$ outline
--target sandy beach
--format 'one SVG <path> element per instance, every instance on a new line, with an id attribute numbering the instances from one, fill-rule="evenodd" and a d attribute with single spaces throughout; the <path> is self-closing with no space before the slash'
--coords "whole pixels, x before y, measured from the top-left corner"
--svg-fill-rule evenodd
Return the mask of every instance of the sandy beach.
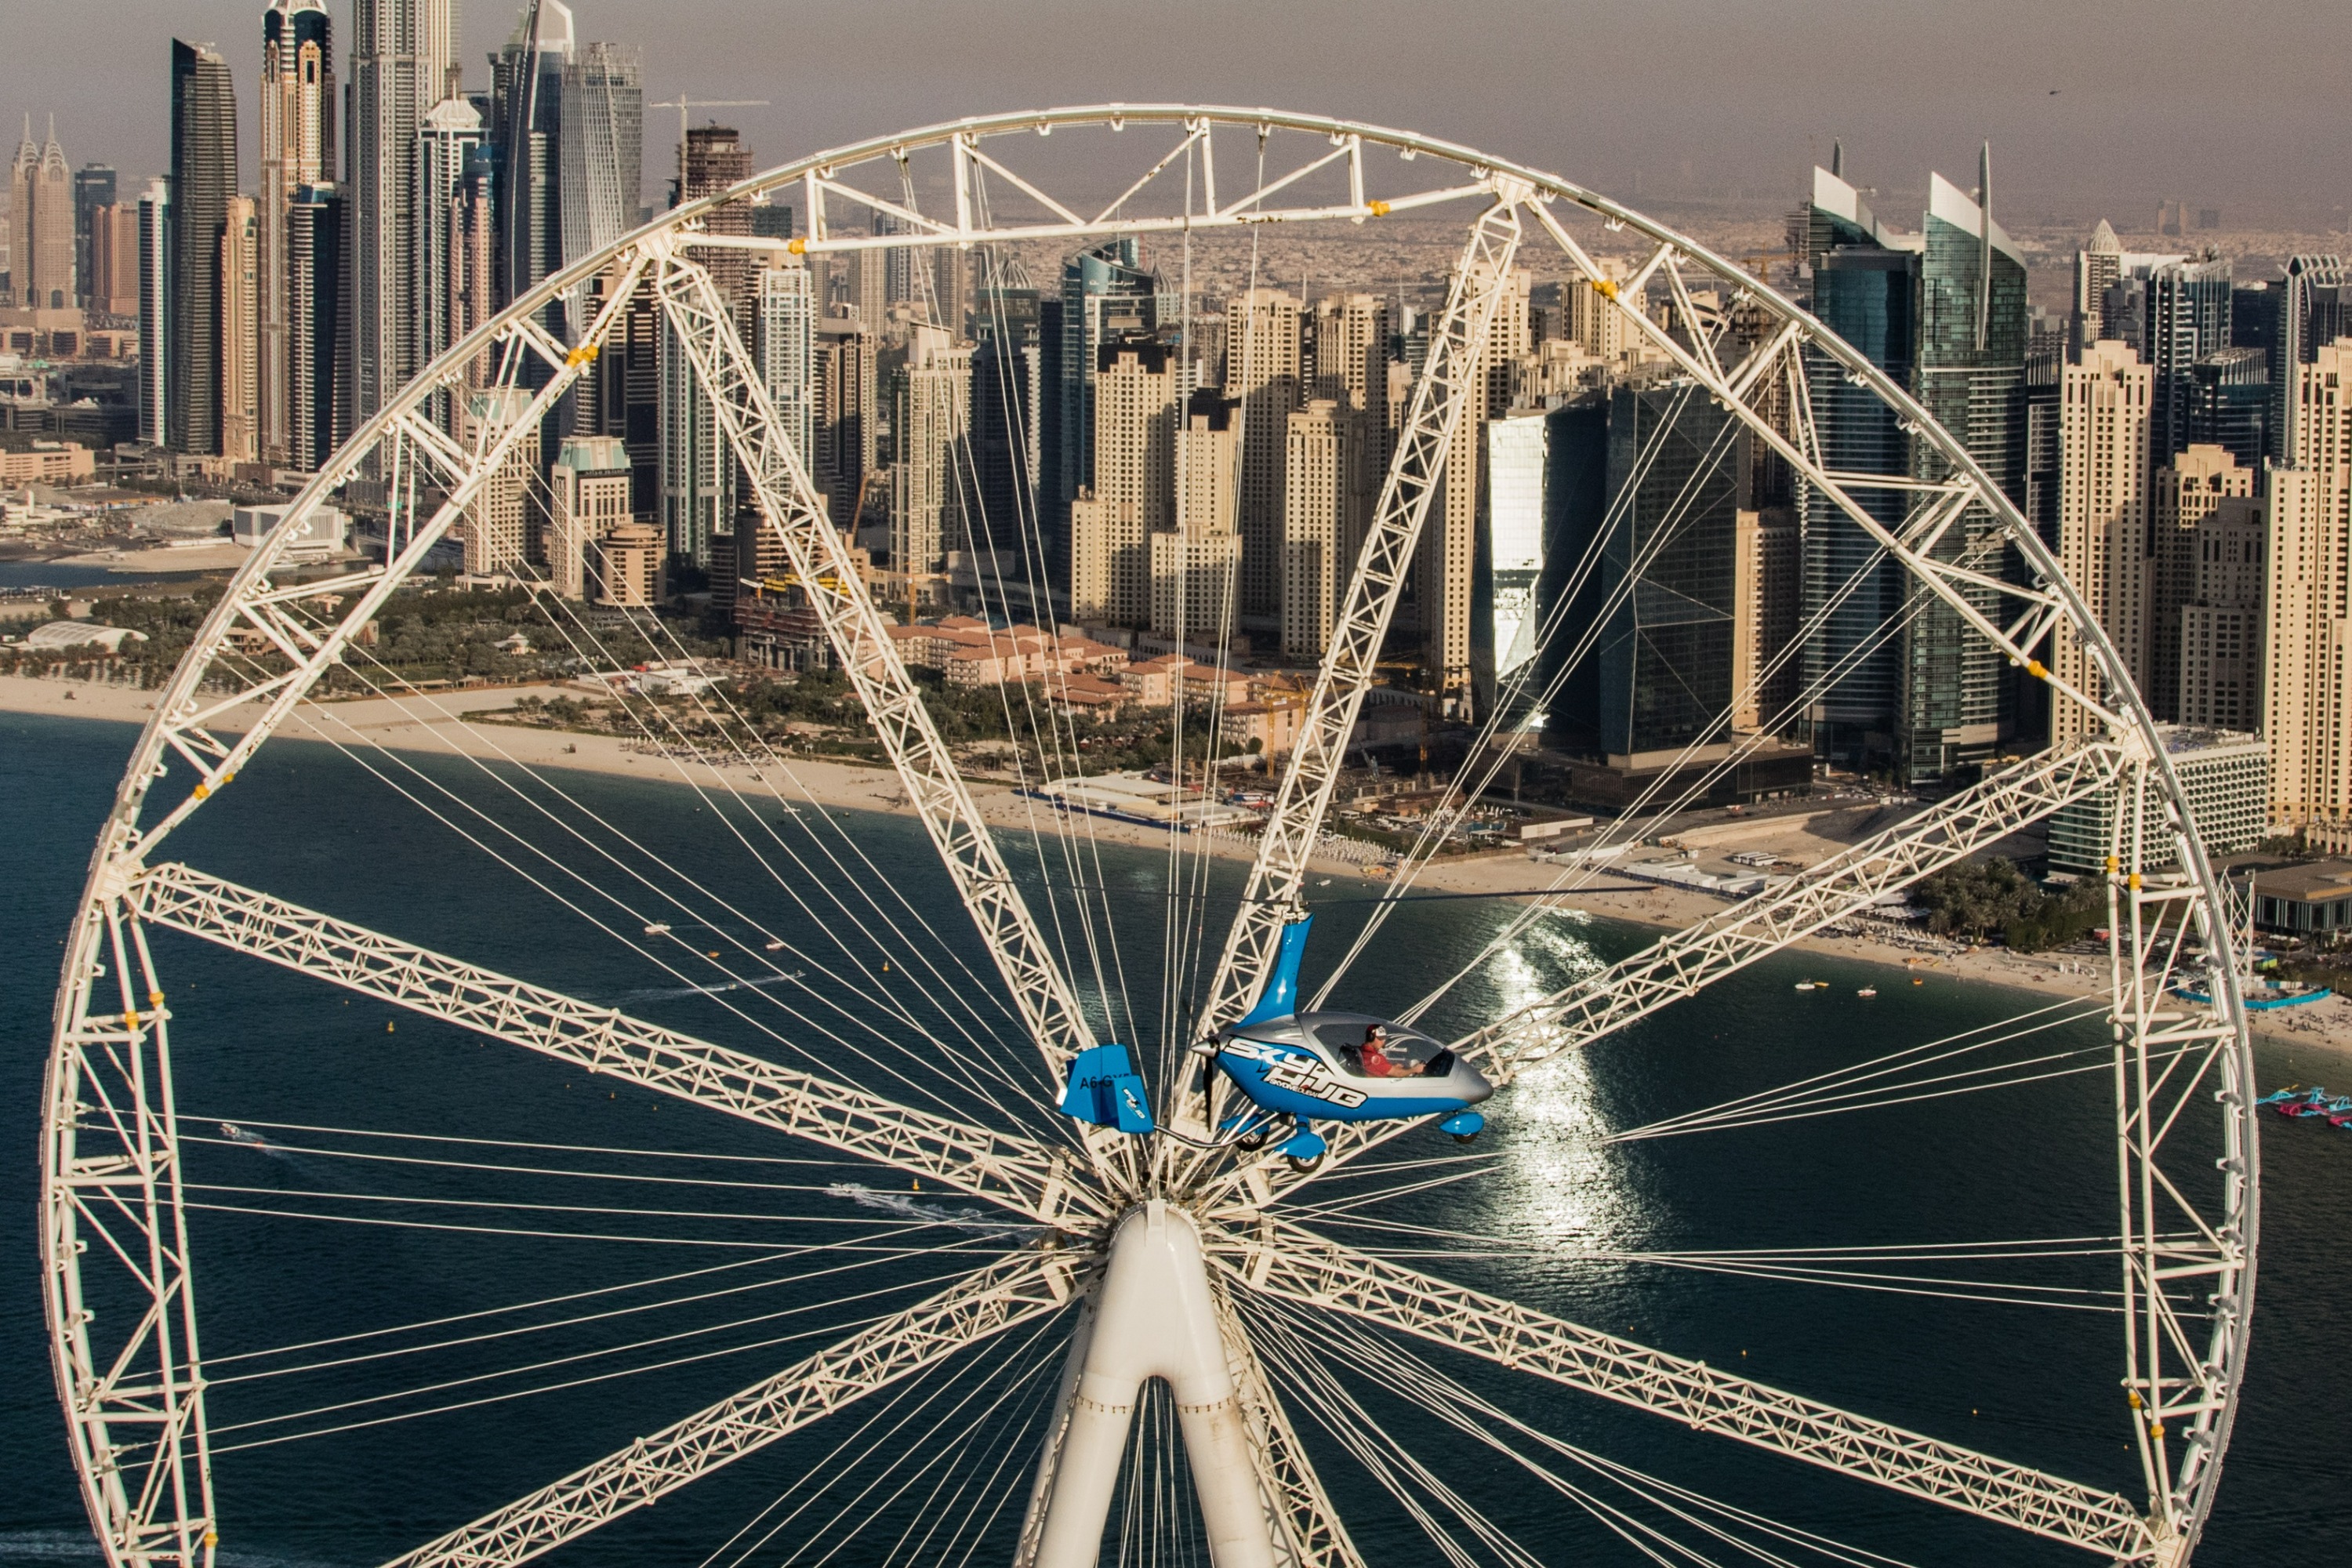
<path id="1" fill-rule="evenodd" d="M 673 781 L 710 790 L 761 794 L 831 809 L 911 812 L 896 774 L 881 768 L 824 759 L 792 759 L 786 766 L 762 759 L 723 765 L 645 753 L 622 738 L 466 721 L 467 716 L 511 708 L 520 698 L 580 695 L 561 686 L 535 685 L 303 705 L 280 732 L 288 738 L 377 744 L 407 752 L 502 758 L 519 764 Z M 1809 938 L 1792 945 L 1801 950 L 1885 967 L 1882 987 L 1949 979 L 2015 987 L 2060 997 L 2105 994 L 2107 965 L 2095 955 L 2012 953 L 2004 949 L 1924 952 L 1907 928 L 1891 925 L 1853 934 Z M 137 689 L 0 675 L 0 710 L 143 724 L 152 717 L 156 693 Z M 1604 918 L 1678 930 L 1726 908 L 1724 900 L 1702 892 L 1645 886 L 1637 889 L 1602 867 L 1571 898 L 1572 906 Z M 1440 860 L 1423 869 L 1414 889 L 1429 893 L 1501 894 L 1551 887 L 1559 870 L 1515 847 Z M 2352 1054 L 2352 998 L 2340 997 L 2253 1016 L 2257 1034 L 2314 1051 Z M 1759 831 L 1740 843 L 1809 866 L 1845 847 L 1817 816 L 1758 821 Z M 987 822 L 1008 830 L 1050 824 L 1048 808 L 1003 784 L 980 780 L 971 787 Z M 1100 842 L 1164 850 L 1164 830 L 1099 816 L 1080 819 Z M 1363 867 L 1335 856 L 1318 856 L 1312 867 L 1318 877 L 1362 878 Z M 1239 859 L 1248 853 L 1246 840 L 1212 836 L 1211 851 Z M 220 727 L 241 730 L 240 714 L 231 713 Z"/>

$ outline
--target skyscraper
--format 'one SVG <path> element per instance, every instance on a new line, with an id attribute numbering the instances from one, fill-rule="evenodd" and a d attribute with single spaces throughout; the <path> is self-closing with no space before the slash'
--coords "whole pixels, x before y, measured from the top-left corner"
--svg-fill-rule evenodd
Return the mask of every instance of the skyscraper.
<path id="1" fill-rule="evenodd" d="M 452 97 L 435 105 L 425 113 L 420 126 L 416 164 L 417 309 L 415 353 L 420 369 L 450 347 L 483 318 L 467 308 L 469 229 L 461 209 L 467 199 L 467 170 L 482 157 L 483 133 L 480 113 L 467 100 Z M 444 429 L 455 430 L 463 399 L 462 391 L 451 390 L 436 395 L 433 416 Z"/>
<path id="2" fill-rule="evenodd" d="M 561 0 L 525 0 L 513 33 L 490 60 L 492 79 L 489 137 L 498 148 L 499 163 L 494 187 L 501 303 L 518 299 L 562 267 L 563 258 L 562 162 L 563 75 L 575 51 L 572 13 Z M 565 330 L 564 308 L 554 304 L 541 314 L 541 322 L 560 337 Z"/>
<path id="3" fill-rule="evenodd" d="M 591 40 L 562 69 L 560 185 L 562 262 L 568 265 L 612 244 L 637 226 L 641 188 L 643 98 L 639 57 L 635 47 Z M 576 339 L 586 328 L 581 292 L 572 300 L 570 338 Z"/>
<path id="4" fill-rule="evenodd" d="M 155 179 L 142 192 L 137 208 L 140 371 L 140 439 L 159 447 L 170 439 L 171 341 L 171 311 L 173 301 L 172 262 L 170 185 L 164 179 Z"/>
<path id="5" fill-rule="evenodd" d="M 962 443 L 970 417 L 971 352 L 941 329 L 918 326 L 909 338 L 906 368 L 892 422 L 897 458 L 891 468 L 891 567 L 908 578 L 911 595 L 914 578 L 943 570 L 948 551 L 962 548 L 961 496 Z"/>
<path id="6" fill-rule="evenodd" d="M 2176 706 L 2179 724 L 2252 732 L 2263 728 L 2263 595 L 2270 533 L 2263 503 L 2242 492 L 2223 497 L 2185 531 L 2191 571 L 2185 601 L 2178 611 L 2179 670 Z"/>
<path id="7" fill-rule="evenodd" d="M 1372 464 L 1381 441 L 1368 415 L 1353 404 L 1318 396 L 1286 419 L 1280 567 L 1282 648 L 1294 658 L 1319 659 L 1328 646 L 1371 514 Z"/>
<path id="8" fill-rule="evenodd" d="M 2318 829 L 2339 846 L 2352 823 L 2352 625 L 2344 616 L 2352 594 L 2352 563 L 2343 546 L 2347 517 L 2352 517 L 2352 401 L 2341 390 L 2352 381 L 2352 340 L 2339 339 L 2313 350 L 2309 361 L 2294 365 L 2289 384 L 2294 440 L 2288 465 L 2268 468 L 2264 498 L 2272 524 L 2265 582 L 2265 672 L 2263 715 L 2273 759 L 2272 823 L 2276 830 Z"/>
<path id="9" fill-rule="evenodd" d="M 736 510 L 736 464 L 681 343 L 665 323 L 662 329 L 660 405 L 662 519 L 672 555 L 709 569 L 712 537 L 730 531 Z M 673 205 L 698 200 L 740 181 L 750 174 L 750 154 L 733 128 L 711 124 L 689 129 L 678 150 L 678 175 L 672 187 Z M 744 306 L 751 269 L 747 252 L 697 247 L 688 253 L 709 269 L 723 298 Z M 731 203 L 708 215 L 703 225 L 709 234 L 749 235 L 751 208 Z"/>
<path id="10" fill-rule="evenodd" d="M 1239 404 L 1236 500 L 1242 551 L 1237 612 L 1244 626 L 1278 626 L 1282 611 L 1283 525 L 1288 419 L 1304 402 L 1300 301 L 1278 289 L 1255 288 L 1236 296 L 1229 305 L 1225 328 L 1225 393 Z"/>
<path id="11" fill-rule="evenodd" d="M 76 216 L 71 170 L 55 135 L 53 116 L 45 143 L 35 143 L 27 113 L 22 141 L 10 167 L 11 304 L 32 309 L 69 309 L 79 297 L 75 269 Z"/>
<path id="12" fill-rule="evenodd" d="M 540 501 L 534 491 L 540 468 L 540 434 L 536 425 L 528 426 L 508 457 L 479 488 L 465 512 L 465 570 L 470 575 L 515 574 L 532 554 L 535 515 Z M 531 395 L 520 387 L 489 388 L 468 396 L 457 436 L 469 449 L 484 450 L 504 437 L 528 410 Z"/>
<path id="13" fill-rule="evenodd" d="M 978 343 L 974 351 L 971 430 L 974 547 L 1017 552 L 1035 547 L 1040 465 L 1040 419 L 1043 366 L 1039 295 L 1027 271 L 1015 258 L 989 258 L 997 270 L 978 292 L 971 323 Z"/>
<path id="14" fill-rule="evenodd" d="M 117 203 L 117 172 L 111 165 L 91 163 L 74 172 L 73 179 L 76 284 L 82 300 L 89 300 L 96 295 L 91 281 L 100 264 L 93 251 L 93 224 L 96 212 Z"/>
<path id="15" fill-rule="evenodd" d="M 1929 205 L 1923 225 L 1915 396 L 2013 502 L 2025 500 L 2025 386 L 2028 332 L 2025 262 L 2014 245 L 1979 203 L 1938 175 L 1930 175 Z M 1898 777 L 1906 782 L 1941 780 L 1959 764 L 1993 756 L 2003 740 L 2007 662 L 1949 606 L 1938 601 L 1920 605 L 1902 632 L 1902 679 L 1895 740 Z M 1938 549 L 1945 558 L 1957 558 L 1982 543 L 1999 527 L 1989 509 L 1976 508 L 1947 532 Z M 1998 620 L 2000 601 L 1991 589 L 1964 589 L 1988 616 Z M 1941 464 L 1919 454 L 1920 477 L 1941 478 Z"/>
<path id="16" fill-rule="evenodd" d="M 1645 387 L 1621 385 L 1603 399 L 1562 410 L 1549 436 L 1557 457 L 1550 553 L 1570 563 L 1596 553 L 1597 566 L 1563 610 L 1566 627 L 1598 626 L 1593 648 L 1568 672 L 1546 730 L 1546 742 L 1632 774 L 1666 765 L 1685 745 L 1726 746 L 1732 696 L 1738 489 L 1747 461 L 1738 425 L 1691 383 L 1675 382 Z M 1596 467 L 1606 476 L 1602 488 L 1589 484 Z"/>
<path id="17" fill-rule="evenodd" d="M 88 246 L 91 269 L 85 282 L 85 296 L 89 310 L 105 317 L 136 319 L 139 313 L 140 261 L 138 216 L 135 205 L 113 201 L 92 209 Z"/>
<path id="18" fill-rule="evenodd" d="M 166 268 L 170 291 L 167 328 L 166 444 L 176 452 L 215 455 L 222 451 L 220 248 L 236 184 L 236 121 L 232 78 L 226 63 L 212 47 L 174 39 L 172 47 L 172 156 Z"/>
<path id="19" fill-rule="evenodd" d="M 1235 531 L 1238 405 L 1216 389 L 1199 389 L 1189 395 L 1172 443 L 1173 498 L 1171 527 L 1149 538 L 1152 630 L 1160 635 L 1222 637 L 1231 631 L 1242 541 Z"/>
<path id="20" fill-rule="evenodd" d="M 315 294 L 317 280 L 299 285 L 291 271 L 295 195 L 299 189 L 331 184 L 336 179 L 333 122 L 337 112 L 330 17 L 315 0 L 272 0 L 263 15 L 263 50 L 258 107 L 260 193 L 257 197 L 257 392 L 259 449 L 267 460 L 308 467 L 311 458 L 293 455 L 293 370 L 290 315 L 298 285 Z"/>
<path id="21" fill-rule="evenodd" d="M 2272 456 L 2281 463 L 2295 463 L 2305 440 L 2298 367 L 2313 363 L 2320 348 L 2352 331 L 2352 268 L 2335 255 L 2300 255 L 2288 258 L 2282 283 L 2271 292 L 2276 294 L 2267 342 L 2271 412 L 2269 428 Z"/>
<path id="22" fill-rule="evenodd" d="M 1150 535 L 1169 530 L 1174 494 L 1174 447 L 1181 368 L 1167 344 L 1142 341 L 1105 343 L 1095 380 L 1094 486 L 1072 503 L 1070 526 L 1071 612 L 1076 617 L 1131 626 L 1145 624 L 1150 616 Z"/>
<path id="23" fill-rule="evenodd" d="M 349 308 L 348 272 L 344 265 L 345 216 L 342 190 L 334 184 L 298 186 L 288 205 L 286 260 L 290 289 L 286 312 L 287 360 L 286 381 L 288 462 L 301 469 L 314 469 L 326 461 L 349 431 L 349 342 L 344 328 Z"/>
<path id="24" fill-rule="evenodd" d="M 2232 290 L 2231 264 L 2228 258 L 2209 255 L 2205 259 L 2174 261 L 2154 268 L 2148 280 L 2146 321 L 2139 354 L 2152 374 L 2152 414 L 2149 458 L 2152 468 L 2161 468 L 2190 443 L 2198 402 L 2198 367 L 2207 357 L 2229 349 Z"/>
<path id="25" fill-rule="evenodd" d="M 257 328 L 258 224 L 254 198 L 239 195 L 229 198 L 216 257 L 218 271 L 221 455 L 234 462 L 251 463 L 258 459 L 257 400 L 259 350 Z"/>
<path id="26" fill-rule="evenodd" d="M 424 116 L 457 87 L 456 0 L 353 0 L 351 64 L 347 199 L 352 232 L 347 263 L 352 271 L 352 419 L 370 418 L 419 366 L 415 329 L 419 307 L 416 161 Z"/>
<path id="27" fill-rule="evenodd" d="M 1455 710 L 1466 718 L 1475 705 L 1473 648 L 1474 591 L 1481 501 L 1482 428 L 1489 415 L 1507 408 L 1511 367 L 1528 352 L 1532 278 L 1516 266 L 1504 284 L 1485 343 L 1480 346 L 1461 420 L 1447 456 L 1439 499 L 1423 526 L 1414 567 L 1414 592 L 1420 615 L 1424 669 L 1451 702 L 1472 701 Z"/>
<path id="28" fill-rule="evenodd" d="M 2142 693 L 2158 719 L 2185 723 L 2210 721 L 2191 719 L 2175 707 L 2184 689 L 2183 607 L 2195 601 L 2201 578 L 2200 552 L 2213 548 L 2213 541 L 2200 533 L 2200 523 L 2228 498 L 2252 498 L 2259 468 L 2241 464 L 2232 453 L 2217 446 L 2193 444 L 2156 472 L 2151 485 L 2152 549 L 2149 660 Z"/>
<path id="29" fill-rule="evenodd" d="M 2214 445 L 2228 450 L 2242 467 L 2256 472 L 2269 452 L 2268 424 L 2271 411 L 2267 355 L 2262 347 L 2234 344 L 2204 356 L 2190 367 L 2191 387 L 2187 438 L 2189 445 Z"/>
<path id="30" fill-rule="evenodd" d="M 1504 706 L 1506 733 L 1538 720 L 1535 659 L 1541 622 L 1537 593 L 1545 564 L 1546 489 L 1550 472 L 1549 411 L 1519 408 L 1494 417 L 1485 424 L 1485 475 L 1476 555 L 1473 569 L 1472 645 L 1473 693 L 1476 710 L 1484 715 Z"/>
<path id="31" fill-rule="evenodd" d="M 2152 605 L 2148 541 L 2147 446 L 2152 424 L 2152 372 L 2128 346 L 2105 340 L 2093 345 L 2059 373 L 2060 457 L 2058 560 L 2119 655 L 2136 687 L 2148 689 L 2151 649 L 2148 621 Z M 2063 626 L 2053 634 L 2049 663 L 2053 674 L 2096 702 L 2107 689 L 2078 638 Z M 2053 700 L 2052 742 L 2068 742 L 2099 731 L 2102 721 L 2081 704 L 2061 697 Z"/>
<path id="32" fill-rule="evenodd" d="M 1049 570 L 1057 579 L 1067 570 L 1069 507 L 1081 486 L 1093 486 L 1093 386 L 1104 343 L 1149 336 L 1160 323 L 1158 274 L 1144 268 L 1138 241 L 1130 237 L 1104 242 L 1066 258 L 1056 294 L 1041 313 L 1044 381 L 1048 399 L 1043 424 L 1041 461 L 1048 486 L 1043 498 L 1041 527 Z"/>
<path id="33" fill-rule="evenodd" d="M 879 422 L 877 365 L 879 341 L 854 318 L 830 318 L 818 322 L 817 358 L 819 385 L 815 416 L 816 468 L 811 478 L 826 496 L 833 525 L 845 531 L 857 529 L 862 520 L 862 501 L 877 458 Z"/>
<path id="34" fill-rule="evenodd" d="M 2109 288 L 2121 277 L 2122 249 L 2111 225 L 2102 218 L 2085 249 L 2076 252 L 2074 263 L 2074 311 L 2077 347 L 2086 347 L 2098 341 L 2118 336 L 2106 316 Z"/>
<path id="35" fill-rule="evenodd" d="M 810 269 L 795 261 L 793 265 L 765 268 L 756 274 L 757 306 L 751 351 L 796 458 L 814 479 L 815 470 L 814 434 L 818 376 L 815 328 L 818 303 Z"/>
<path id="36" fill-rule="evenodd" d="M 1799 497 L 1803 541 L 1801 623 L 1807 629 L 1802 668 L 1812 738 L 1819 752 L 1859 764 L 1891 735 L 1897 701 L 1901 652 L 1884 629 L 1899 619 L 1905 597 L 1904 573 L 1882 555 L 1868 532 L 1819 489 L 1804 485 Z M 1918 346 L 1919 239 L 1880 222 L 1844 178 L 1816 167 L 1807 227 L 1813 313 L 1898 385 L 1912 385 Z M 1896 415 L 1872 390 L 1852 384 L 1836 361 L 1809 348 L 1805 363 L 1822 460 L 1832 471 L 1908 476 L 1910 445 Z M 1873 518 L 1890 528 L 1899 525 L 1905 510 L 1899 493 L 1864 489 L 1854 499 Z"/>
<path id="37" fill-rule="evenodd" d="M 617 436 L 572 437 L 562 443 L 551 468 L 547 559 L 549 583 L 556 594 L 572 600 L 585 597 L 595 543 L 612 529 L 631 521 L 631 468 L 624 445 Z"/>

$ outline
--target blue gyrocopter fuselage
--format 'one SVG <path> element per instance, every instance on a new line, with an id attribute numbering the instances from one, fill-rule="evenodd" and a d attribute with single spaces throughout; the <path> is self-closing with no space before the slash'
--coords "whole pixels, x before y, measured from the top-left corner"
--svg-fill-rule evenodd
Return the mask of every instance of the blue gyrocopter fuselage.
<path id="1" fill-rule="evenodd" d="M 1492 1087 L 1479 1072 L 1433 1038 L 1404 1025 L 1364 1014 L 1332 1011 L 1297 1012 L 1298 974 L 1310 918 L 1286 927 L 1274 974 L 1253 1010 L 1215 1037 L 1213 1063 L 1250 1103 L 1220 1131 L 1259 1141 L 1281 1120 L 1296 1124 L 1284 1151 L 1301 1160 L 1320 1156 L 1323 1142 L 1308 1127 L 1312 1121 L 1356 1122 L 1440 1117 L 1443 1130 L 1466 1140 L 1483 1128 L 1483 1118 L 1471 1109 L 1492 1096 Z"/>
<path id="2" fill-rule="evenodd" d="M 1236 1088 L 1244 1103 L 1221 1117 L 1213 1146 L 1234 1144 L 1255 1151 L 1280 1133 L 1280 1152 L 1303 1169 L 1310 1167 L 1326 1152 L 1326 1141 L 1312 1130 L 1314 1121 L 1361 1122 L 1438 1118 L 1439 1129 L 1465 1142 L 1484 1129 L 1484 1117 L 1471 1108 L 1491 1098 L 1492 1087 L 1482 1075 L 1435 1039 L 1407 1026 L 1365 1014 L 1329 1011 L 1297 1012 L 1299 971 L 1310 918 L 1285 928 L 1274 973 L 1250 1013 L 1196 1048 Z M 1059 1109 L 1076 1120 L 1130 1134 L 1158 1132 L 1144 1084 L 1125 1045 L 1111 1043 L 1080 1051 L 1073 1061 Z"/>

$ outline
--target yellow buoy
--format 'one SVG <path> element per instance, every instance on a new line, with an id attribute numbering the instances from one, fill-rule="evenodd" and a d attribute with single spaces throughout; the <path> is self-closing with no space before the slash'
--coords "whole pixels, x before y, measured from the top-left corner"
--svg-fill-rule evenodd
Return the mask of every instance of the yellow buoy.
<path id="1" fill-rule="evenodd" d="M 386 1033 L 391 1033 L 395 1032 L 395 1026 L 394 1021 L 387 1020 L 386 1028 Z"/>

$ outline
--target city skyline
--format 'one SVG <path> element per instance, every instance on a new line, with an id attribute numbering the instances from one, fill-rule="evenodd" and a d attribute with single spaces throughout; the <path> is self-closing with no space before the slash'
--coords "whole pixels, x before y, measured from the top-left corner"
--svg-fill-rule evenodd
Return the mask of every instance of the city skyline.
<path id="1" fill-rule="evenodd" d="M 648 97 L 773 98 L 733 116 L 738 130 L 776 160 L 955 112 L 1102 99 L 1294 102 L 1299 99 L 1285 52 L 1312 49 L 1329 68 L 1298 105 L 1503 150 L 1613 194 L 1663 199 L 1698 194 L 1784 199 L 1841 137 L 1880 171 L 1948 165 L 1987 135 L 2003 146 L 2011 209 L 2107 207 L 2119 225 L 2171 200 L 2241 210 L 2253 227 L 2342 229 L 2352 195 L 2336 173 L 2352 152 L 2352 131 L 2325 110 L 2340 52 L 2310 46 L 2345 30 L 2340 10 L 2318 2 L 2273 4 L 2232 13 L 2231 47 L 2200 61 L 2195 136 L 2185 135 L 2172 98 L 2149 87 L 2173 66 L 2168 46 L 2210 14 L 2183 5 L 2141 7 L 2128 30 L 2013 4 L 1913 16 L 1891 26 L 1852 3 L 1771 8 L 1711 4 L 1670 13 L 1538 17 L 1495 4 L 1456 10 L 1448 22 L 1464 37 L 1504 30 L 1534 46 L 1526 50 L 1414 53 L 1407 73 L 1396 43 L 1423 21 L 1407 8 L 1304 5 L 1249 20 L 1260 47 L 1132 58 L 1071 27 L 1072 53 L 1045 58 L 1022 41 L 1037 29 L 1128 9 L 926 8 L 921 27 L 904 27 L 887 7 L 803 6 L 788 40 L 740 0 L 703 0 L 692 27 L 670 26 L 639 0 L 577 6 L 581 36 L 641 41 Z M 175 35 L 218 46 L 242 78 L 258 63 L 257 5 L 247 0 L 125 0 L 107 30 L 79 27 L 72 11 L 32 12 L 11 24 L 16 47 L 0 63 L 0 105 L 58 118 L 58 137 L 76 163 L 111 163 L 129 180 L 162 171 L 164 117 L 142 89 L 151 66 L 120 40 Z M 488 58 L 513 31 L 513 7 L 478 2 L 462 9 L 457 55 L 470 90 L 488 87 Z M 239 102 L 245 146 L 259 147 L 256 105 Z M 1214 9 L 1193 18 L 1203 36 L 1241 18 Z M 647 159 L 644 200 L 657 198 L 662 160 Z M 349 4 L 331 8 L 339 39 L 353 24 Z M 794 59 L 827 61 L 813 80 L 794 75 Z M 1576 60 L 1609 56 L 1611 69 L 1577 69 Z M 919 40 L 915 58 L 883 44 Z"/>

